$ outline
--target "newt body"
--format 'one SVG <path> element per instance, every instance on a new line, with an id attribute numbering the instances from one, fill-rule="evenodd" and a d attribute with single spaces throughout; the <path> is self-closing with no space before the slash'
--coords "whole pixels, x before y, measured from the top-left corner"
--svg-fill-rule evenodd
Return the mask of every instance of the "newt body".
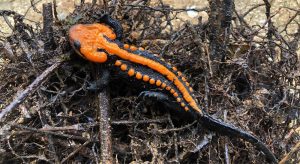
<path id="1" fill-rule="evenodd" d="M 103 24 L 98 23 L 92 24 L 78 24 L 71 27 L 69 33 L 70 43 L 77 53 L 87 60 L 98 63 L 111 63 L 122 71 L 126 72 L 128 76 L 133 77 L 157 87 L 168 91 L 173 97 L 174 97 L 181 109 L 178 109 L 197 115 L 200 121 L 207 127 L 223 134 L 245 139 L 258 147 L 266 156 L 272 162 L 277 163 L 277 159 L 269 149 L 258 139 L 254 136 L 233 126 L 224 123 L 211 117 L 203 110 L 201 108 L 193 94 L 193 90 L 189 85 L 186 79 L 177 68 L 166 62 L 161 58 L 143 49 L 120 42 L 122 35 L 121 25 L 118 25 L 116 21 L 108 17 L 104 19 L 109 23 Z M 113 29 L 106 25 L 109 24 Z"/>

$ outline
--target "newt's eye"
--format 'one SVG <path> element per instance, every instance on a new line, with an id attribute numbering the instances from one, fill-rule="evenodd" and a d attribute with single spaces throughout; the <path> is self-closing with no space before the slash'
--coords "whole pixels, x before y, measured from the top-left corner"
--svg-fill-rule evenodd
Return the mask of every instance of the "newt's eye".
<path id="1" fill-rule="evenodd" d="M 80 42 L 76 40 L 73 42 L 73 44 L 75 48 L 75 49 L 79 51 L 81 46 Z"/>

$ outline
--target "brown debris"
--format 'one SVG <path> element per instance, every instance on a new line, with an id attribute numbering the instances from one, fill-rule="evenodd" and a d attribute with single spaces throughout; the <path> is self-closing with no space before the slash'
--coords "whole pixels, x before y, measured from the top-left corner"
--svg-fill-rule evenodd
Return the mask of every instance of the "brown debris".
<path id="1" fill-rule="evenodd" d="M 0 11 L 1 15 L 13 32 L 8 36 L 0 36 L 0 53 L 1 57 L 0 74 L 0 163 L 28 163 L 33 162 L 66 163 L 100 163 L 100 159 L 108 163 L 250 163 L 265 163 L 265 157 L 250 144 L 238 139 L 223 137 L 202 128 L 200 124 L 183 118 L 184 113 L 178 115 L 168 111 L 160 104 L 149 104 L 141 109 L 137 109 L 137 95 L 142 91 L 149 89 L 147 85 L 126 77 L 105 64 L 99 67 L 79 57 L 72 51 L 68 41 L 68 28 L 77 23 L 90 23 L 97 22 L 97 15 L 107 12 L 119 20 L 124 28 L 124 37 L 122 42 L 138 46 L 164 57 L 167 61 L 172 63 L 187 76 L 199 100 L 208 112 L 218 118 L 223 119 L 257 136 L 269 147 L 282 162 L 299 162 L 299 133 L 290 131 L 299 128 L 299 108 L 300 104 L 299 91 L 299 45 L 300 25 L 294 34 L 288 34 L 287 29 L 291 23 L 298 22 L 294 14 L 280 32 L 271 20 L 278 13 L 272 13 L 272 3 L 265 1 L 242 13 L 236 12 L 233 1 L 227 0 L 226 10 L 220 10 L 222 0 L 210 0 L 210 6 L 202 9 L 194 9 L 209 13 L 211 19 L 204 23 L 200 17 L 197 25 L 186 22 L 183 26 L 176 27 L 174 21 L 179 13 L 186 12 L 188 9 L 174 9 L 159 0 L 112 1 L 106 0 L 97 5 L 97 0 L 90 4 L 82 2 L 64 21 L 57 20 L 57 11 L 54 6 L 54 20 L 52 12 L 52 4 L 44 4 L 44 29 L 39 28 L 39 22 L 35 26 L 24 23 L 24 16 L 12 11 Z M 245 17 L 254 10 L 265 5 L 265 23 L 258 27 L 251 26 Z M 109 71 L 109 79 L 104 80 L 99 72 L 105 70 Z M 224 12 L 224 17 L 212 17 L 220 14 Z M 98 89 L 94 82 L 103 85 Z"/>

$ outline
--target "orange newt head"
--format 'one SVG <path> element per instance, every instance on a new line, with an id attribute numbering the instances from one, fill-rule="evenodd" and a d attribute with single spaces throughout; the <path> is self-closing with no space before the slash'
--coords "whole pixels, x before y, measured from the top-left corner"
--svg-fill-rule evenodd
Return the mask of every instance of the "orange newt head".
<path id="1" fill-rule="evenodd" d="M 88 60 L 93 62 L 102 63 L 106 62 L 108 57 L 106 56 L 108 55 L 104 50 L 105 45 L 104 45 L 103 41 L 100 41 L 105 37 L 110 38 L 108 39 L 114 40 L 116 37 L 116 35 L 111 28 L 103 24 L 96 23 L 94 24 L 78 24 L 71 27 L 69 31 L 69 37 L 71 45 L 78 54 L 84 58 Z"/>

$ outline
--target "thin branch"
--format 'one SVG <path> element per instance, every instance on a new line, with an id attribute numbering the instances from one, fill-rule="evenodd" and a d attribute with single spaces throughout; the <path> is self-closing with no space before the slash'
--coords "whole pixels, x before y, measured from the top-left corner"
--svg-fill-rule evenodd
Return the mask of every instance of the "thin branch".
<path id="1" fill-rule="evenodd" d="M 14 109 L 18 107 L 27 97 L 35 92 L 39 87 L 42 83 L 46 81 L 47 77 L 51 75 L 58 67 L 60 67 L 63 62 L 64 61 L 58 61 L 49 67 L 39 76 L 22 92 L 5 108 L 1 111 L 0 116 L 0 122 L 4 121 L 2 120 L 5 115 L 10 112 Z"/>
<path id="2" fill-rule="evenodd" d="M 61 161 L 61 163 L 64 163 L 72 157 L 77 153 L 83 148 L 89 144 L 90 142 L 91 144 L 91 140 L 86 141 L 84 144 L 81 145 L 66 157 L 62 159 L 64 160 Z"/>
<path id="3" fill-rule="evenodd" d="M 282 158 L 282 160 L 278 163 L 280 164 L 284 164 L 288 163 L 288 160 L 290 160 L 293 154 L 299 151 L 300 149 L 300 140 L 291 150 L 289 153 L 284 156 L 284 158 Z M 292 161 L 296 163 L 298 162 L 296 161 Z M 299 158 L 298 161 L 299 163 Z"/>
<path id="4" fill-rule="evenodd" d="M 265 4 L 266 13 L 265 14 L 268 21 L 267 40 L 268 38 L 268 47 L 272 58 L 274 58 L 275 54 L 276 54 L 275 50 L 275 46 L 274 42 L 272 38 L 274 34 L 274 28 L 273 23 L 271 19 L 271 5 L 268 0 L 263 0 Z"/>
<path id="5" fill-rule="evenodd" d="M 99 105 L 99 117 L 100 127 L 99 125 L 100 131 L 99 138 L 101 146 L 101 150 L 100 157 L 102 162 L 103 160 L 103 163 L 113 163 L 112 145 L 111 132 L 110 118 L 109 109 L 110 111 L 109 93 L 107 87 L 103 89 L 103 91 L 98 94 L 98 98 L 99 102 L 98 107 Z M 109 70 L 105 69 L 100 71 L 102 72 L 97 74 L 97 77 L 102 77 L 102 79 L 100 80 L 107 81 L 109 80 Z"/>

